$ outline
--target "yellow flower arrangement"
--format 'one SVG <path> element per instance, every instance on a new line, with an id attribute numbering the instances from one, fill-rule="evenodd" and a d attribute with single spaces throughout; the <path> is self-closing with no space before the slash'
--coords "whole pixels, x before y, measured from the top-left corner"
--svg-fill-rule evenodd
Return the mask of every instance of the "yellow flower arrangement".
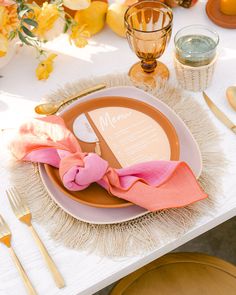
<path id="1" fill-rule="evenodd" d="M 49 41 L 53 39 L 62 33 L 69 33 L 69 42 L 80 48 L 85 47 L 88 43 L 88 39 L 92 35 L 96 34 L 102 30 L 106 21 L 111 28 L 117 28 L 117 24 L 123 23 L 123 9 L 121 13 L 109 15 L 108 4 L 108 0 L 50 0 L 54 2 L 43 2 L 43 0 L 0 0 L 0 64 L 0 68 L 3 63 L 1 61 L 5 59 L 5 63 L 11 58 L 10 52 L 14 52 L 11 40 L 19 40 L 22 45 L 31 46 L 37 49 L 40 61 L 36 71 L 36 75 L 39 80 L 44 80 L 48 78 L 53 70 L 53 63 L 56 56 L 55 54 L 48 55 L 42 48 L 42 43 Z M 112 29 L 116 32 L 118 30 Z"/>
<path id="2" fill-rule="evenodd" d="M 49 4 L 48 2 L 44 2 L 42 6 L 42 7 L 34 5 L 31 6 L 31 7 L 33 11 L 29 13 L 29 17 L 34 19 L 37 23 L 37 25 L 32 31 L 33 33 L 41 39 L 47 39 L 46 35 L 48 31 L 52 30 L 56 22 L 59 18 L 62 13 L 60 11 L 58 7 L 54 4 Z"/>
<path id="3" fill-rule="evenodd" d="M 4 35 L 0 33 L 0 57 L 2 57 L 6 55 L 7 54 L 8 46 L 8 39 Z"/>
<path id="4" fill-rule="evenodd" d="M 45 2 L 40 6 L 33 2 L 28 4 L 25 0 L 0 0 L 0 58 L 4 58 L 8 52 L 11 40 L 18 38 L 23 45 L 33 46 L 38 50 L 40 61 L 36 71 L 36 75 L 39 80 L 44 80 L 48 78 L 53 70 L 53 62 L 56 56 L 54 53 L 47 56 L 46 52 L 41 47 L 41 42 L 46 42 L 56 37 L 60 34 L 67 31 L 69 32 L 69 41 L 79 47 L 83 47 L 87 45 L 87 40 L 90 36 L 89 32 L 85 29 L 86 25 L 78 26 L 77 22 L 70 16 L 64 12 L 62 0 L 56 0 L 60 2 L 49 3 Z M 86 3 L 90 4 L 90 0 L 73 0 L 73 3 L 79 5 L 79 1 L 82 8 Z M 70 0 L 66 2 L 70 3 Z"/>
<path id="5" fill-rule="evenodd" d="M 77 47 L 81 48 L 85 47 L 88 43 L 87 38 L 91 37 L 89 31 L 86 30 L 86 25 L 81 26 L 81 27 L 77 24 L 76 24 L 71 27 L 71 33 L 69 37 L 70 42 L 71 44 L 74 43 Z"/>
<path id="6" fill-rule="evenodd" d="M 8 39 L 10 32 L 16 29 L 18 25 L 19 21 L 17 17 L 16 10 L 16 5 L 12 5 L 10 6 L 0 6 L 0 57 L 2 57 L 6 56 L 9 46 L 9 41 Z"/>
<path id="7" fill-rule="evenodd" d="M 4 35 L 6 38 L 10 32 L 16 29 L 19 23 L 19 21 L 17 15 L 17 9 L 16 5 L 12 5 L 8 6 L 0 6 L 0 34 Z"/>

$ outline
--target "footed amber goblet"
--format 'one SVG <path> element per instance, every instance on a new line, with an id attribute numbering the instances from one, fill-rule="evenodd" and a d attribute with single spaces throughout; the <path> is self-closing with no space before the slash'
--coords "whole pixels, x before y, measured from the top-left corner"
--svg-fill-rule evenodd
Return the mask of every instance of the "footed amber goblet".
<path id="1" fill-rule="evenodd" d="M 156 60 L 163 54 L 171 36 L 173 15 L 171 8 L 161 2 L 155 1 L 140 1 L 129 7 L 125 14 L 126 37 L 131 48 L 139 58 L 141 61 L 132 66 L 129 72 L 131 79 L 138 84 L 147 84 L 153 87 L 157 86 L 157 82 L 159 79 L 166 80 L 169 78 L 169 70 L 164 64 Z"/>

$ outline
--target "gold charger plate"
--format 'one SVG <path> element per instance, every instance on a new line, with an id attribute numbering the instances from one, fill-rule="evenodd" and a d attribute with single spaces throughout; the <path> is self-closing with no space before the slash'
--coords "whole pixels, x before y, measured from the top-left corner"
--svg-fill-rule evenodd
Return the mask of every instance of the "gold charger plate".
<path id="1" fill-rule="evenodd" d="M 235 295 L 236 285 L 236 266 L 218 258 L 204 254 L 196 253 L 171 253 L 164 256 L 143 267 L 120 280 L 110 293 L 110 295 L 201 295 Z"/>
<path id="2" fill-rule="evenodd" d="M 149 116 L 159 124 L 165 132 L 169 142 L 171 154 L 170 160 L 179 160 L 179 141 L 175 129 L 168 119 L 158 110 L 150 105 L 138 100 L 131 99 L 127 97 L 110 96 L 108 97 L 100 97 L 84 102 L 75 104 L 73 107 L 65 111 L 60 115 L 64 120 L 67 128 L 73 132 L 73 124 L 75 119 L 82 113 L 86 113 L 95 109 L 106 107 L 125 107 L 139 111 Z M 45 170 L 52 182 L 67 196 L 79 202 L 92 206 L 106 208 L 111 208 L 126 207 L 134 204 L 111 195 L 104 189 L 96 183 L 91 184 L 88 188 L 82 191 L 70 191 L 65 188 L 59 176 L 58 169 L 46 164 L 45 165 Z M 116 168 L 121 168 L 121 166 L 92 121 L 90 122 L 100 142 L 102 153 L 102 157 L 109 162 L 110 166 Z M 87 143 L 78 140 L 83 151 L 88 152 L 94 152 L 95 144 Z"/>

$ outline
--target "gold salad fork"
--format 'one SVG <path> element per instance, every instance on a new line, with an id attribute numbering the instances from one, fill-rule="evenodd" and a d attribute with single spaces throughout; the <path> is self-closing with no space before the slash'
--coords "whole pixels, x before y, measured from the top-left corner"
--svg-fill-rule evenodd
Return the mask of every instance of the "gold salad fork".
<path id="1" fill-rule="evenodd" d="M 50 256 L 46 248 L 41 240 L 38 235 L 31 222 L 32 215 L 28 207 L 25 202 L 21 198 L 19 193 L 16 188 L 12 187 L 6 191 L 9 201 L 13 211 L 18 219 L 22 222 L 29 226 L 29 230 L 30 229 L 34 239 L 39 248 L 40 251 L 49 269 L 58 288 L 62 288 L 66 285 L 63 278 L 54 262 Z"/>
<path id="2" fill-rule="evenodd" d="M 24 283 L 27 291 L 29 295 L 37 295 L 37 294 L 26 273 L 11 245 L 11 233 L 10 229 L 7 224 L 4 220 L 0 214 L 0 242 L 4 244 L 8 247 L 10 254 L 15 264 Z"/>

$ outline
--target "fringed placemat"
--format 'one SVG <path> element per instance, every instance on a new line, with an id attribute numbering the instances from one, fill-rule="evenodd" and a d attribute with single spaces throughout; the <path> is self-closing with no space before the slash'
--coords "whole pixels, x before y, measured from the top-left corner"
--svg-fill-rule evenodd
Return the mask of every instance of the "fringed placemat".
<path id="1" fill-rule="evenodd" d="M 131 221 L 110 225 L 98 225 L 86 223 L 78 220 L 74 218 L 62 210 L 50 197 L 46 190 L 34 165 L 27 163 L 14 163 L 14 169 L 12 169 L 12 181 L 24 195 L 28 203 L 33 215 L 34 221 L 42 223 L 49 232 L 52 238 L 57 241 L 70 248 L 91 251 L 95 251 L 101 255 L 120 256 L 142 254 L 176 238 L 178 235 L 183 234 L 193 226 L 201 216 L 213 214 L 216 203 L 216 195 L 220 194 L 220 183 L 225 163 L 225 157 L 220 149 L 220 140 L 218 132 L 212 123 L 207 113 L 197 101 L 190 97 L 186 96 L 178 89 L 167 84 L 163 84 L 157 89 L 142 88 L 163 101 L 173 109 L 183 120 L 191 131 L 199 145 L 202 154 L 203 162 L 203 170 L 199 180 L 201 185 L 209 195 L 209 198 L 184 208 L 163 210 L 155 213 L 149 213 L 144 216 Z M 132 83 L 127 75 L 118 74 L 120 75 L 111 75 L 77 82 L 67 85 L 48 96 L 47 101 L 55 101 L 60 100 L 76 93 L 81 90 L 94 85 L 105 82 L 107 87 L 132 85 Z"/>

